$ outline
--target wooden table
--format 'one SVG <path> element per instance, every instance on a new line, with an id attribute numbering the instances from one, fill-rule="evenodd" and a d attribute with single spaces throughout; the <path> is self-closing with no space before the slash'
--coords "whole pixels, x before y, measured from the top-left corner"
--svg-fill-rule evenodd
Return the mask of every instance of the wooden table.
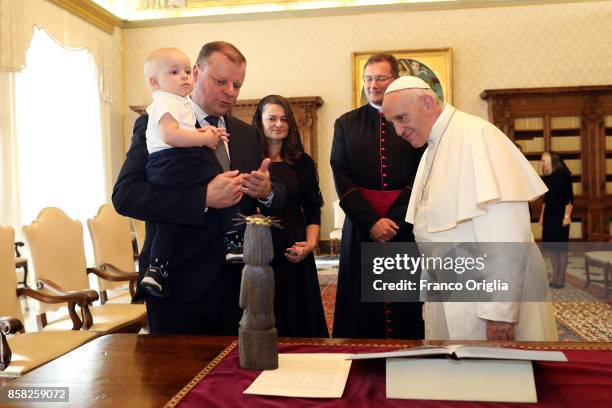
<path id="1" fill-rule="evenodd" d="M 53 407 L 65 406 L 78 407 L 161 407 L 177 393 L 213 359 L 237 338 L 230 337 L 180 336 L 161 336 L 126 334 L 111 334 L 99 338 L 15 380 L 0 380 L 0 388 L 43 386 L 69 387 L 70 404 L 52 403 Z M 280 339 L 282 343 L 303 342 L 338 345 L 347 344 L 391 344 L 406 347 L 421 345 L 422 341 L 336 339 Z M 558 347 L 569 349 L 603 349 L 612 350 L 612 343 L 544 343 L 534 342 L 525 344 Z M 31 404 L 0 403 L 0 407 L 41 406 L 45 404 Z M 489 345 L 510 343 L 492 342 L 469 342 Z M 448 344 L 452 342 L 427 342 L 431 344 Z"/>

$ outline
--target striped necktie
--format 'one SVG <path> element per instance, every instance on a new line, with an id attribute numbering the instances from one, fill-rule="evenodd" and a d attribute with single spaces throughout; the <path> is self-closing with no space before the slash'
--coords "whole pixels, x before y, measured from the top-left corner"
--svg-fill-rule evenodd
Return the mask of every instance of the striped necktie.
<path id="1" fill-rule="evenodd" d="M 222 141 L 220 141 L 217 146 L 215 150 L 215 155 L 224 172 L 230 170 L 230 163 L 228 153 L 225 147 L 225 143 Z M 205 119 L 210 125 L 217 127 L 220 119 L 218 116 L 209 115 Z"/>

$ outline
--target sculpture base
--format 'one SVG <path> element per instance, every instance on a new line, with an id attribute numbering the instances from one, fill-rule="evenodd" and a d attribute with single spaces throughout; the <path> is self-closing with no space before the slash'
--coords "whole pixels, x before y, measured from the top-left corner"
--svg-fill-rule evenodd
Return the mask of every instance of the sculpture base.
<path id="1" fill-rule="evenodd" d="M 278 337 L 276 328 L 272 328 L 264 331 L 239 328 L 239 343 L 240 365 L 242 369 L 266 370 L 278 368 L 278 352 L 277 341 Z"/>

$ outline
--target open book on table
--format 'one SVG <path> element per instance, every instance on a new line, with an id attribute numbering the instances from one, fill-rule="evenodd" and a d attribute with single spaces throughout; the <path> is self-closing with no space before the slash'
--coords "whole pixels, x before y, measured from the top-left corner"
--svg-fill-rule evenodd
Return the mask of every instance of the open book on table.
<path id="1" fill-rule="evenodd" d="M 567 359 L 563 352 L 555 351 L 528 350 L 508 348 L 464 345 L 450 345 L 446 346 L 420 346 L 412 348 L 386 352 L 355 354 L 350 355 L 349 359 L 355 360 L 387 358 L 410 357 L 442 356 L 446 355 L 458 359 L 486 359 L 509 360 L 548 361 L 566 362 Z"/>

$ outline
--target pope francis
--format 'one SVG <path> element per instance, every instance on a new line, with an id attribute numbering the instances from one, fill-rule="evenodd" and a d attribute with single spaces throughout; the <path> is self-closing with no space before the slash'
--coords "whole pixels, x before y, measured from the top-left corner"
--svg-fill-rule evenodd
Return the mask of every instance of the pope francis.
<path id="1" fill-rule="evenodd" d="M 546 187 L 525 158 L 505 135 L 489 122 L 442 104 L 426 82 L 416 77 L 406 76 L 397 79 L 387 88 L 383 102 L 383 112 L 387 120 L 393 123 L 397 134 L 415 147 L 428 146 L 420 162 L 406 216 L 406 221 L 413 224 L 416 243 L 433 242 L 517 242 L 526 243 L 533 242 L 528 203 L 546 192 Z M 429 302 L 424 305 L 425 333 L 426 339 L 557 341 L 557 333 L 549 293 L 545 292 L 542 300 L 537 302 Z M 546 287 L 546 268 L 541 254 L 535 245 L 521 271 L 517 271 L 525 277 L 525 287 L 533 285 Z"/>

